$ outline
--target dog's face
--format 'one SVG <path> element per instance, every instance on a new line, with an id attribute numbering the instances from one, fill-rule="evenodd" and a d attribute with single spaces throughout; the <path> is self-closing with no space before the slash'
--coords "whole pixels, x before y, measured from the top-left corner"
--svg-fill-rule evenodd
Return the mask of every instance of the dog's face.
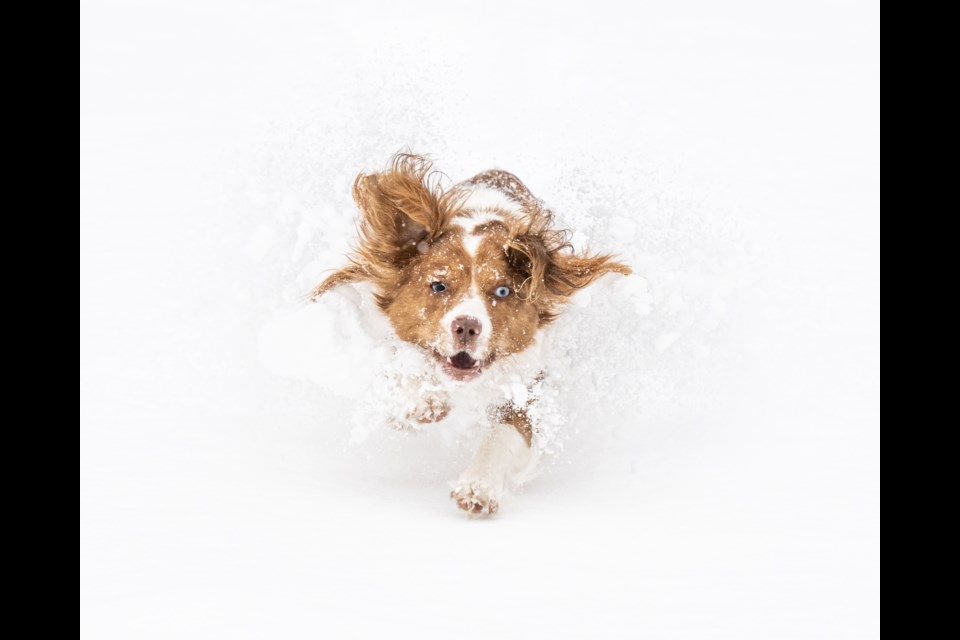
<path id="1" fill-rule="evenodd" d="M 564 231 L 552 228 L 552 216 L 515 176 L 501 171 L 490 171 L 446 190 L 437 185 L 428 162 L 419 156 L 397 156 L 387 172 L 359 176 L 354 187 L 354 197 L 360 207 L 359 241 L 351 266 L 332 275 L 313 292 L 316 297 L 339 283 L 361 280 L 373 281 L 379 306 L 386 313 L 399 338 L 419 346 L 440 363 L 447 376 L 460 381 L 474 380 L 490 363 L 525 350 L 535 341 L 539 328 L 555 318 L 559 308 L 573 292 L 610 270 L 628 274 L 628 268 L 604 255 L 589 256 L 572 253 Z"/>
<path id="2" fill-rule="evenodd" d="M 525 350 L 533 341 L 541 322 L 540 309 L 524 292 L 527 275 L 510 262 L 508 250 L 510 240 L 505 223 L 487 213 L 481 217 L 459 216 L 428 246 L 420 245 L 424 250 L 399 271 L 392 298 L 385 310 L 400 338 L 421 346 L 442 363 L 445 373 L 458 380 L 471 380 L 496 359 Z"/>

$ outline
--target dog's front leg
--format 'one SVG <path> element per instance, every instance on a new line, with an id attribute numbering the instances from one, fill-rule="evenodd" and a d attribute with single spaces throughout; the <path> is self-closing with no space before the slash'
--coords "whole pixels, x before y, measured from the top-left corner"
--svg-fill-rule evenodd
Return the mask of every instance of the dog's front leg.
<path id="1" fill-rule="evenodd" d="M 451 409 L 449 396 L 432 376 L 404 375 L 391 379 L 390 394 L 391 403 L 388 410 L 393 414 L 387 420 L 397 430 L 413 429 L 423 425 L 442 421 L 448 414 Z"/>
<path id="2" fill-rule="evenodd" d="M 495 412 L 496 420 L 484 437 L 469 467 L 455 484 L 451 496 L 460 508 L 469 513 L 487 515 L 495 513 L 510 482 L 522 473 L 530 470 L 534 462 L 532 446 L 533 428 L 526 410 L 507 404 Z"/>

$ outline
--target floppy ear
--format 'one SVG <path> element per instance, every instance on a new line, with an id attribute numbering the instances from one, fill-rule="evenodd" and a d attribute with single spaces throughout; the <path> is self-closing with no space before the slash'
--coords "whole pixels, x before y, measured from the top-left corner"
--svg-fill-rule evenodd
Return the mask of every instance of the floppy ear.
<path id="1" fill-rule="evenodd" d="M 357 265 L 353 264 L 338 270 L 326 278 L 311 291 L 308 297 L 310 301 L 316 302 L 319 297 L 328 291 L 340 285 L 360 281 L 365 279 L 363 270 Z"/>
<path id="2" fill-rule="evenodd" d="M 542 324 L 552 321 L 557 315 L 557 306 L 563 303 L 579 289 L 584 288 L 606 273 L 615 272 L 625 275 L 632 273 L 630 267 L 616 260 L 609 254 L 591 254 L 583 252 L 574 252 L 566 230 L 552 229 L 553 215 L 544 208 L 528 212 L 525 224 L 513 236 L 507 247 L 508 261 L 525 279 L 518 293 L 537 303 L 540 308 L 540 318 Z"/>
<path id="3" fill-rule="evenodd" d="M 570 297 L 576 290 L 586 287 L 605 273 L 616 272 L 625 275 L 633 273 L 630 267 L 616 260 L 609 254 L 574 253 L 569 243 L 563 240 L 561 244 L 555 244 L 560 240 L 540 235 L 522 235 L 514 238 L 508 246 L 508 255 L 513 266 L 529 279 L 524 284 L 527 295 L 533 299 L 543 294 L 558 297 Z M 560 236 L 564 232 L 553 232 Z"/>
<path id="4" fill-rule="evenodd" d="M 581 253 L 566 255 L 562 254 L 557 257 L 548 277 L 549 286 L 554 294 L 564 297 L 569 297 L 577 290 L 588 286 L 601 276 L 607 273 L 614 272 L 629 276 L 632 272 L 630 267 L 616 260 L 609 254 L 589 254 Z"/>
<path id="5" fill-rule="evenodd" d="M 314 300 L 328 290 L 341 284 L 363 280 L 385 283 L 413 258 L 427 249 L 432 241 L 445 229 L 456 209 L 459 195 L 454 191 L 445 191 L 439 183 L 439 176 L 431 171 L 431 162 L 424 157 L 410 154 L 397 154 L 391 160 L 386 170 L 379 173 L 358 175 L 353 188 L 353 197 L 360 210 L 358 226 L 358 242 L 350 257 L 352 264 L 334 273 L 315 288 L 310 297 Z"/>

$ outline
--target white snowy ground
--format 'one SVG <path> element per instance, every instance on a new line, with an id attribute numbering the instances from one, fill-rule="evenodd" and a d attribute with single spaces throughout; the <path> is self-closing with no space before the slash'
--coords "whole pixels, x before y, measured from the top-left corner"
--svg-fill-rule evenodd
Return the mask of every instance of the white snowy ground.
<path id="1" fill-rule="evenodd" d="M 874 638 L 879 628 L 879 12 L 870 2 L 724 3 L 461 3 L 143 2 L 81 2 L 80 177 L 80 637 L 107 638 Z M 353 357 L 361 336 L 348 324 L 334 343 L 327 338 L 338 309 L 304 307 L 300 298 L 325 269 L 339 265 L 352 229 L 351 180 L 403 147 L 430 154 L 453 179 L 496 165 L 516 173 L 576 231 L 578 243 L 620 252 L 640 276 L 606 280 L 579 298 L 556 328 L 551 358 L 569 383 L 557 402 L 565 421 L 542 474 L 491 520 L 468 520 L 447 499 L 448 486 L 469 453 L 440 424 L 411 438 L 355 421 L 359 407 L 342 381 L 368 378 L 377 358 Z M 318 362 L 343 367 L 336 385 Z M 302 339 L 303 353 L 282 349 Z"/>

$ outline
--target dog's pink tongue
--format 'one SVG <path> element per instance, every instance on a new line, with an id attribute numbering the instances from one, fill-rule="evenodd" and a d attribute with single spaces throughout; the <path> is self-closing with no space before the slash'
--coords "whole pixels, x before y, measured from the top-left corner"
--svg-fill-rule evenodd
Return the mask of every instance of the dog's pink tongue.
<path id="1" fill-rule="evenodd" d="M 476 361 L 464 351 L 461 351 L 451 358 L 451 364 L 458 369 L 467 369 L 472 368 Z"/>

